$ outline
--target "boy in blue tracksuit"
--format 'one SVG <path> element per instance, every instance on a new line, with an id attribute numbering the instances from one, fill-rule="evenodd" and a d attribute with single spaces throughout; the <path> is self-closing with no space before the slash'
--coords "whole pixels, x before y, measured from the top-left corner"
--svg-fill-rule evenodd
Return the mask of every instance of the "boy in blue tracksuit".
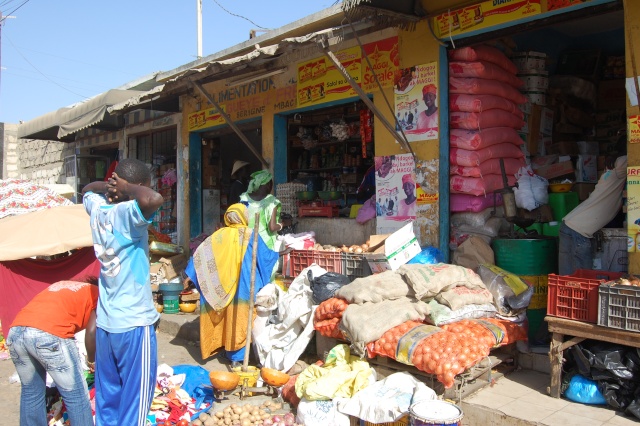
<path id="1" fill-rule="evenodd" d="M 154 394 L 157 364 L 157 344 L 154 327 L 159 315 L 154 306 L 150 287 L 148 249 L 148 226 L 153 215 L 163 202 L 162 196 L 150 188 L 151 177 L 149 170 L 143 162 L 133 159 L 126 159 L 119 162 L 108 182 L 92 182 L 83 189 L 85 210 L 89 213 L 95 254 L 101 264 L 97 313 L 96 348 L 96 426 L 144 425 Z"/>

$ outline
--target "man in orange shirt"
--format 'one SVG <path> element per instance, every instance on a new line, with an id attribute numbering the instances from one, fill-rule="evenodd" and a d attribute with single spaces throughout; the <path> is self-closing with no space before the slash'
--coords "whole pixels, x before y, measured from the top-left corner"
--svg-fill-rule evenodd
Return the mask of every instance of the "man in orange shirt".
<path id="1" fill-rule="evenodd" d="M 79 353 L 73 336 L 81 330 L 85 330 L 85 342 L 88 366 L 92 369 L 95 356 L 96 309 L 98 298 L 97 278 L 92 277 L 85 282 L 63 281 L 52 284 L 33 298 L 18 314 L 11 325 L 6 342 L 21 382 L 20 425 L 47 426 L 47 417 L 45 401 L 46 372 L 51 376 L 64 401 L 71 424 L 75 426 L 94 426 L 86 381 L 83 376 Z"/>

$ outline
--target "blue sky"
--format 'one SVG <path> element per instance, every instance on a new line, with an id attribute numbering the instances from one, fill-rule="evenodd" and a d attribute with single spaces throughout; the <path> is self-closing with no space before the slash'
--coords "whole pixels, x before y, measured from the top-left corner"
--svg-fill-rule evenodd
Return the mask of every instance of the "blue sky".
<path id="1" fill-rule="evenodd" d="M 43 114 L 88 98 L 154 72 L 171 70 L 196 59 L 197 52 L 196 23 L 196 0 L 0 0 L 0 10 L 3 16 L 12 15 L 16 18 L 7 18 L 1 23 L 0 122 L 11 123 L 30 120 Z M 203 57 L 249 39 L 250 29 L 277 28 L 333 5 L 336 0 L 202 0 L 203 14 Z M 253 23 L 225 12 L 218 4 L 233 13 L 251 19 Z"/>

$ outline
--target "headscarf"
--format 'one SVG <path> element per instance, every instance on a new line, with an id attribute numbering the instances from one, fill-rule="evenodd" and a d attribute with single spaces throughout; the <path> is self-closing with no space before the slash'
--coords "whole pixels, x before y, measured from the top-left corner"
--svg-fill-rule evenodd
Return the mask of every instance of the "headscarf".
<path id="1" fill-rule="evenodd" d="M 216 231 L 199 246 L 194 255 L 194 266 L 202 295 L 210 306 L 217 311 L 221 311 L 232 301 L 238 285 L 243 258 L 248 246 L 252 232 L 247 226 L 248 221 L 247 208 L 244 204 L 237 203 L 230 206 L 224 215 L 225 227 Z"/>
<path id="2" fill-rule="evenodd" d="M 248 186 L 247 193 L 251 194 L 257 190 L 261 186 L 271 181 L 272 180 L 272 176 L 270 172 L 266 170 L 261 170 L 251 174 L 251 180 Z"/>
<path id="3" fill-rule="evenodd" d="M 427 94 L 427 93 L 431 93 L 437 95 L 437 87 L 433 84 L 428 84 L 423 87 L 422 92 L 423 96 Z"/>
<path id="4" fill-rule="evenodd" d="M 413 185 L 415 185 L 415 181 L 412 174 L 406 174 L 402 176 L 402 184 L 404 187 L 404 184 L 408 182 L 412 184 Z"/>

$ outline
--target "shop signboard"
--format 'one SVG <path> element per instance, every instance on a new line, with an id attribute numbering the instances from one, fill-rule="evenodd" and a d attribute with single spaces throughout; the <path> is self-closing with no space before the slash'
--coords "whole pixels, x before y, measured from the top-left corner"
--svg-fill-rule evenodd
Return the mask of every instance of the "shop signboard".
<path id="1" fill-rule="evenodd" d="M 363 47 L 368 59 L 363 59 L 362 64 L 363 71 L 361 88 L 367 93 L 371 93 L 380 89 L 376 80 L 376 76 L 382 88 L 389 88 L 393 86 L 394 78 L 399 65 L 398 36 L 393 37 L 366 44 Z M 370 61 L 371 67 L 369 65 Z"/>
<path id="2" fill-rule="evenodd" d="M 435 17 L 433 23 L 433 27 L 439 38 L 450 37 L 507 23 L 513 21 L 537 15 L 542 13 L 542 0 L 489 0 L 454 10 L 450 10 Z"/>
<path id="3" fill-rule="evenodd" d="M 627 198 L 628 242 L 627 246 L 629 252 L 634 252 L 639 251 L 638 246 L 640 243 L 640 166 L 627 167 Z"/>
<path id="4" fill-rule="evenodd" d="M 388 156 L 375 157 L 376 200 L 377 234 L 391 233 L 399 229 L 407 222 L 414 220 L 416 216 L 417 205 L 415 167 L 414 157 L 410 154 L 401 154 Z"/>
<path id="5" fill-rule="evenodd" d="M 400 70 L 396 75 L 394 82 L 394 96 L 395 112 L 397 121 L 396 130 L 402 129 L 409 142 L 437 139 L 439 134 L 438 87 L 437 62 L 433 62 L 428 64 L 420 65 Z"/>
<path id="6" fill-rule="evenodd" d="M 633 115 L 628 117 L 628 127 L 629 143 L 632 144 L 640 143 L 640 125 L 639 121 L 640 119 L 640 115 Z"/>
<path id="7" fill-rule="evenodd" d="M 320 57 L 297 64 L 297 98 L 298 106 L 309 106 L 357 96 L 355 91 L 328 58 Z M 335 55 L 354 81 L 360 84 L 362 76 L 361 57 L 361 51 L 359 46 L 338 51 Z"/>
<path id="8" fill-rule="evenodd" d="M 292 85 L 277 88 L 272 78 L 267 78 L 235 87 L 229 87 L 212 94 L 225 113 L 227 113 L 234 122 L 262 116 L 269 107 L 276 113 L 283 110 L 293 109 L 295 105 L 296 87 Z M 226 124 L 225 119 L 214 106 L 206 109 L 195 112 L 188 115 L 188 131 L 194 131 L 221 125 Z"/>

